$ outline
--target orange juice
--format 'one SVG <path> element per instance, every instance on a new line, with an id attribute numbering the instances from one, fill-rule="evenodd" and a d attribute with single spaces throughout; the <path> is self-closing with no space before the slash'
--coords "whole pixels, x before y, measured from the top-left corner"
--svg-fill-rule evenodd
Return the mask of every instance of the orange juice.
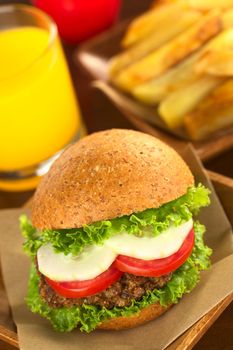
<path id="1" fill-rule="evenodd" d="M 35 27 L 19 27 L 19 28 L 0 31 L 0 171 L 12 171 L 29 167 L 37 164 L 47 159 L 70 142 L 80 127 L 79 111 L 64 57 L 59 41 L 55 34 L 51 40 L 51 33 L 43 29 Z"/>

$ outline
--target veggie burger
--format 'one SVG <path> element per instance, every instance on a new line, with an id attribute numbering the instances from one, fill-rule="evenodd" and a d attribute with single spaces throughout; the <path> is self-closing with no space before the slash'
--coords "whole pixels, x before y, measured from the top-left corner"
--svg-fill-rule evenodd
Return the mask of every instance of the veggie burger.
<path id="1" fill-rule="evenodd" d="M 195 187 L 192 173 L 179 155 L 171 148 L 154 137 L 136 131 L 115 129 L 92 134 L 66 149 L 42 180 L 36 192 L 32 206 L 31 223 L 26 216 L 21 217 L 21 228 L 25 238 L 24 249 L 32 258 L 32 265 L 27 303 L 32 311 L 48 319 L 57 331 L 66 332 L 78 327 L 83 331 L 90 332 L 96 328 L 107 329 L 120 329 L 134 327 L 156 318 L 180 300 L 183 294 L 190 292 L 199 281 L 200 271 L 209 268 L 211 251 L 203 242 L 204 226 L 194 220 L 194 215 L 198 213 L 199 209 L 209 204 L 209 190 L 200 184 Z"/>

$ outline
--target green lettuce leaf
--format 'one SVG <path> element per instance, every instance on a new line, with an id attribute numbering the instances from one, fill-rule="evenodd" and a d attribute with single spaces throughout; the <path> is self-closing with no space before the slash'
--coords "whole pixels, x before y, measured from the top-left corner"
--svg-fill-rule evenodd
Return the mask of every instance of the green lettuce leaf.
<path id="1" fill-rule="evenodd" d="M 166 229 L 172 224 L 178 226 L 182 223 L 188 221 L 193 215 L 198 213 L 199 209 L 209 204 L 209 190 L 199 183 L 198 187 L 190 187 L 185 195 L 156 209 L 148 209 L 142 212 L 109 220 L 102 221 L 76 229 L 50 230 L 44 230 L 40 232 L 35 229 L 25 215 L 20 217 L 22 234 L 25 238 L 24 249 L 30 256 L 35 257 L 36 253 L 40 246 L 47 243 L 51 243 L 56 252 L 62 252 L 66 254 L 78 255 L 85 246 L 92 244 L 101 244 L 113 234 L 124 231 L 130 234 L 143 235 L 143 230 L 148 229 L 156 236 Z"/>
<path id="2" fill-rule="evenodd" d="M 120 316 L 129 316 L 154 303 L 158 302 L 164 307 L 177 303 L 184 293 L 188 293 L 193 289 L 199 280 L 201 270 L 209 269 L 210 261 L 211 249 L 206 246 L 203 241 L 203 235 L 206 228 L 197 222 L 194 224 L 195 238 L 195 245 L 192 254 L 184 264 L 177 270 L 173 273 L 172 278 L 165 287 L 148 292 L 140 301 L 132 301 L 131 305 L 123 308 L 115 307 L 110 310 L 103 307 L 88 305 L 83 305 L 79 307 L 75 306 L 70 308 L 63 307 L 54 309 L 49 306 L 46 302 L 42 300 L 39 294 L 39 278 L 34 265 L 32 267 L 30 276 L 28 297 L 27 298 L 27 303 L 33 313 L 37 313 L 46 318 L 51 322 L 55 330 L 62 332 L 67 332 L 79 326 L 81 331 L 90 332 L 100 323 L 108 319 Z"/>

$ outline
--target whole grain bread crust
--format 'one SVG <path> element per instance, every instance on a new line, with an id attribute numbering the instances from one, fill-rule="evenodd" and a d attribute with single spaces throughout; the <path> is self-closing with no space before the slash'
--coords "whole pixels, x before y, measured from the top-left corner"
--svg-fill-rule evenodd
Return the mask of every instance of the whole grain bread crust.
<path id="1" fill-rule="evenodd" d="M 125 317 L 119 317 L 111 319 L 100 324 L 97 328 L 101 329 L 110 330 L 119 330 L 123 329 L 132 328 L 143 324 L 155 319 L 161 315 L 168 310 L 171 306 L 167 307 L 168 308 L 163 307 L 158 303 L 149 306 L 143 309 L 138 313 L 137 314 Z"/>
<path id="2" fill-rule="evenodd" d="M 75 144 L 67 148 L 61 156 L 55 162 L 48 173 L 44 177 L 38 187 L 32 205 L 32 222 L 35 227 L 42 229 L 47 228 L 52 229 L 75 228 L 102 220 L 110 219 L 142 211 L 149 208 L 156 208 L 185 194 L 194 181 L 191 172 L 186 164 L 174 150 L 159 140 L 149 135 L 131 130 L 113 129 L 92 134 L 82 139 Z"/>

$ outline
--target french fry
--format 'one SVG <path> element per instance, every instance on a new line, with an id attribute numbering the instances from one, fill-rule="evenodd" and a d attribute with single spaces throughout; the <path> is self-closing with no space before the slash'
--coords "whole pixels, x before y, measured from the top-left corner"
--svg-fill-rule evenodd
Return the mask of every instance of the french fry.
<path id="1" fill-rule="evenodd" d="M 208 11 L 216 8 L 225 9 L 223 10 L 233 7 L 233 0 L 186 0 L 186 2 L 190 8 L 194 8 L 199 10 L 202 11 Z M 157 7 L 163 5 L 174 3 L 180 1 L 178 0 L 155 0 L 155 1 L 152 5 L 152 7 Z"/>
<path id="2" fill-rule="evenodd" d="M 172 68 L 168 70 L 165 74 L 155 79 L 149 81 L 141 85 L 136 86 L 131 92 L 132 95 L 144 103 L 151 105 L 155 105 L 169 94 L 176 90 L 186 86 L 192 83 L 205 73 L 206 73 L 205 69 L 201 67 L 198 67 L 202 62 L 201 58 L 205 59 L 204 58 L 211 50 L 219 48 L 227 42 L 231 44 L 233 43 L 233 31 L 232 29 L 219 34 L 217 37 L 212 39 L 199 50 L 187 58 L 183 60 L 178 64 Z M 204 64 L 206 69 L 211 67 L 208 61 Z"/>
<path id="3" fill-rule="evenodd" d="M 199 73 L 206 74 L 210 74 L 218 76 L 233 76 L 233 28 L 231 28 L 226 30 L 220 34 L 214 39 L 212 41 L 206 48 L 200 56 L 195 65 L 195 71 Z"/>
<path id="4" fill-rule="evenodd" d="M 232 7 L 233 7 L 233 0 L 187 0 L 188 3 L 190 7 L 204 11 L 208 11 L 216 8 L 225 9 Z"/>
<path id="5" fill-rule="evenodd" d="M 196 67 L 195 67 L 197 72 L 200 72 L 213 75 L 216 76 L 224 76 L 228 77 L 233 76 L 233 51 L 230 50 L 226 51 L 222 51 L 217 51 L 208 52 L 202 57 L 201 61 L 197 63 Z"/>
<path id="6" fill-rule="evenodd" d="M 233 10 L 231 7 L 229 10 L 225 11 L 222 15 L 223 27 L 226 29 L 233 27 Z"/>
<path id="7" fill-rule="evenodd" d="M 189 57 L 184 60 L 177 65 L 170 69 L 164 74 L 156 79 L 147 82 L 141 85 L 135 87 L 131 92 L 133 96 L 142 102 L 149 105 L 155 105 L 163 99 L 170 93 L 187 85 L 197 80 L 199 76 L 195 72 L 192 68 L 200 55 L 200 52 L 198 52 L 193 54 Z"/>
<path id="8" fill-rule="evenodd" d="M 186 31 L 156 50 L 151 53 L 144 58 L 124 69 L 117 75 L 112 78 L 112 81 L 115 85 L 123 90 L 130 92 L 133 88 L 147 81 L 157 77 L 165 73 L 169 68 L 178 63 L 183 59 L 199 48 L 208 40 L 219 32 L 222 28 L 222 24 L 219 11 L 213 11 L 202 18 L 194 25 Z"/>
<path id="9" fill-rule="evenodd" d="M 160 26 L 165 22 L 168 22 L 168 20 L 175 12 L 179 17 L 179 11 L 188 7 L 186 0 L 182 0 L 163 6 L 150 10 L 146 12 L 132 21 L 122 41 L 122 46 L 126 48 L 147 37 L 149 34 L 154 33 L 158 30 L 160 30 Z"/>
<path id="10" fill-rule="evenodd" d="M 204 139 L 215 132 L 219 130 L 223 129 L 227 127 L 233 126 L 233 101 L 226 105 L 216 108 L 215 109 L 213 105 L 210 109 L 200 113 L 196 112 L 185 117 L 185 128 L 188 134 L 192 140 L 199 141 Z"/>
<path id="11" fill-rule="evenodd" d="M 203 99 L 215 88 L 224 80 L 220 78 L 209 76 L 203 76 L 193 83 L 172 93 L 161 102 L 159 106 L 159 114 L 166 123 L 171 129 L 177 128 L 182 126 L 184 122 L 184 118 L 188 113 L 192 112 Z"/>
<path id="12" fill-rule="evenodd" d="M 230 48 L 231 50 L 233 47 L 233 28 L 231 28 L 223 31 L 209 42 L 209 43 L 203 51 L 204 54 L 206 51 L 223 50 Z"/>
<path id="13" fill-rule="evenodd" d="M 201 12 L 205 12 L 213 9 L 217 7 L 224 10 L 223 19 L 224 24 L 224 28 L 228 28 L 232 26 L 233 20 L 233 0 L 209 0 L 205 1 L 201 0 L 187 0 L 188 7 L 194 9 L 195 9 Z M 152 8 L 153 8 L 179 2 L 176 0 L 155 0 L 152 4 Z"/>
<path id="14" fill-rule="evenodd" d="M 125 67 L 134 62 L 145 56 L 152 51 L 156 49 L 182 32 L 193 24 L 202 17 L 201 13 L 197 11 L 193 10 L 179 10 L 179 15 L 176 11 L 171 14 L 169 18 L 162 22 L 159 29 L 151 34 L 143 40 L 132 46 L 122 53 L 116 56 L 110 61 L 109 68 L 109 72 L 110 76 L 112 76 Z M 179 16 L 179 21 L 173 26 L 169 25 L 176 20 L 177 16 Z"/>
<path id="15" fill-rule="evenodd" d="M 201 140 L 205 138 L 211 134 L 226 127 L 233 126 L 233 80 L 231 79 L 221 85 L 213 91 L 213 93 L 204 100 L 195 111 L 185 116 L 184 120 L 184 124 L 188 134 L 194 140 Z"/>
<path id="16" fill-rule="evenodd" d="M 205 110 L 209 108 L 213 105 L 217 107 L 220 105 L 222 105 L 233 101 L 233 79 L 227 79 L 225 81 L 212 91 L 210 95 L 209 95 L 200 103 L 198 107 L 198 111 Z"/>
<path id="17" fill-rule="evenodd" d="M 196 80 L 202 75 L 208 72 L 204 69 L 198 67 L 200 58 L 204 58 L 210 49 L 221 46 L 221 40 L 220 35 L 211 40 L 200 49 L 200 50 L 184 60 L 174 67 L 168 70 L 165 74 L 161 76 L 156 79 L 149 81 L 144 84 L 137 86 L 131 91 L 132 95 L 138 99 L 142 102 L 151 105 L 155 105 L 169 94 L 176 90 L 186 86 L 192 83 Z M 205 69 L 211 69 L 209 62 L 205 62 Z M 233 38 L 228 37 L 229 41 L 233 43 Z M 228 67 L 224 65 L 223 69 Z"/>

